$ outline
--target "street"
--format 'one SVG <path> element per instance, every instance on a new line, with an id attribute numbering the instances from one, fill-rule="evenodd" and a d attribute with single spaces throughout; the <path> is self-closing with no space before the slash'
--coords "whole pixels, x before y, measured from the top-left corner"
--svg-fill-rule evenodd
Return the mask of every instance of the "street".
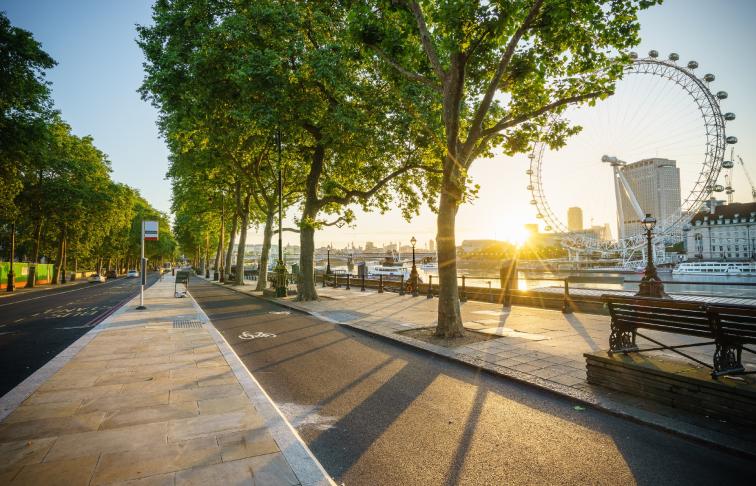
<path id="1" fill-rule="evenodd" d="M 345 484 L 707 484 L 723 482 L 741 482 L 752 475 L 753 463 L 592 409 L 580 407 L 566 399 L 490 375 L 308 316 L 193 278 L 190 285 L 192 295 L 335 480 Z"/>
<path id="2" fill-rule="evenodd" d="M 1 397 L 68 346 L 112 312 L 117 305 L 133 297 L 138 291 L 140 279 L 119 278 L 101 284 L 87 283 L 55 289 L 37 291 L 6 297 L 0 299 L 0 391 Z M 158 279 L 158 273 L 149 273 L 148 286 Z"/>

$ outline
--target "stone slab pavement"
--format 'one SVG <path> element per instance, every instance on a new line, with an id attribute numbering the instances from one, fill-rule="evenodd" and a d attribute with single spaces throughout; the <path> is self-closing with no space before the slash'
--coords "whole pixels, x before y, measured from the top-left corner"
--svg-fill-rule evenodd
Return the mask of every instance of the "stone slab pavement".
<path id="1" fill-rule="evenodd" d="M 507 310 L 496 304 L 471 301 L 460 303 L 465 329 L 494 335 L 502 338 L 447 348 L 402 335 L 400 331 L 436 326 L 438 300 L 386 292 L 351 290 L 318 286 L 319 301 L 300 303 L 292 297 L 270 300 L 326 320 L 355 328 L 481 368 L 487 371 L 566 395 L 589 405 L 696 440 L 756 456 L 756 430 L 745 434 L 742 429 L 717 420 L 650 403 L 642 399 L 587 384 L 584 353 L 608 349 L 610 320 L 608 316 L 581 313 L 565 314 L 559 311 L 528 307 L 514 306 Z M 648 332 L 650 336 L 669 344 L 682 344 L 689 341 L 688 337 Z M 706 362 L 710 360 L 713 349 L 702 347 L 690 352 Z M 257 296 L 262 294 L 246 286 L 226 286 L 235 290 Z M 744 362 L 749 369 L 756 369 L 756 361 L 744 352 Z M 669 358 L 678 358 L 674 353 L 658 351 L 653 353 Z"/>
<path id="2" fill-rule="evenodd" d="M 36 484 L 94 485 L 117 484 L 164 485 L 214 484 L 297 485 L 334 484 L 325 471 L 191 297 L 174 298 L 174 279 L 168 276 L 145 291 L 146 310 L 135 310 L 139 298 L 130 302 L 5 396 L 0 401 L 0 484 Z"/>

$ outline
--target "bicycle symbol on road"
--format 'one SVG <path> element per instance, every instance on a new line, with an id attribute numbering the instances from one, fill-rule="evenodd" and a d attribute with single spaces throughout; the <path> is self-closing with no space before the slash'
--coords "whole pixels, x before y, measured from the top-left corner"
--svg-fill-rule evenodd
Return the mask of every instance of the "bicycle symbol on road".
<path id="1" fill-rule="evenodd" d="M 273 338 L 277 336 L 273 333 L 259 332 L 261 331 L 255 332 L 243 331 L 238 337 L 239 339 L 246 340 L 250 340 L 262 338 Z"/>

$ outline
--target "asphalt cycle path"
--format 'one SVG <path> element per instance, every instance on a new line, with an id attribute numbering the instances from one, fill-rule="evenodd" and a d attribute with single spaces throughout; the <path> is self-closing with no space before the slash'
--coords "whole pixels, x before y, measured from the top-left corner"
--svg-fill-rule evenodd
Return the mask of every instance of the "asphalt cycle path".
<path id="1" fill-rule="evenodd" d="M 114 311 L 120 305 L 138 294 L 140 278 L 119 278 L 100 283 L 87 283 L 55 289 L 31 292 L 21 295 L 0 299 L 0 375 L 0 397 L 6 393 L 38 369 Z M 147 282 L 149 286 L 159 278 L 158 273 L 148 273 Z"/>
<path id="2" fill-rule="evenodd" d="M 753 462 L 592 409 L 581 407 L 570 400 L 393 343 L 314 318 L 195 278 L 190 281 L 191 294 L 338 484 L 355 485 L 394 484 L 694 484 L 740 483 L 753 478 Z"/>

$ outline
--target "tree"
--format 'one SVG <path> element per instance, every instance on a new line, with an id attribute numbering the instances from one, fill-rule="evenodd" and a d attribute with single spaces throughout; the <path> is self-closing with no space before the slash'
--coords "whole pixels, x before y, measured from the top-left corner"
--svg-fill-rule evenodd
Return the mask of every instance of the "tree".
<path id="1" fill-rule="evenodd" d="M 616 0 L 598 1 L 530 0 L 488 1 L 454 0 L 439 2 L 428 0 L 375 0 L 354 6 L 350 20 L 353 33 L 363 44 L 365 53 L 380 69 L 395 95 L 410 104 L 431 107 L 410 111 L 442 150 L 443 181 L 438 195 L 437 238 L 440 289 L 436 335 L 450 337 L 463 335 L 457 287 L 455 221 L 458 208 L 470 195 L 469 168 L 479 157 L 491 157 L 496 148 L 509 155 L 525 151 L 539 135 L 539 128 L 571 104 L 593 103 L 610 95 L 629 60 L 626 50 L 639 42 L 637 12 L 658 2 L 654 0 Z M 557 147 L 580 128 L 561 122 L 552 127 L 548 144 Z"/>

